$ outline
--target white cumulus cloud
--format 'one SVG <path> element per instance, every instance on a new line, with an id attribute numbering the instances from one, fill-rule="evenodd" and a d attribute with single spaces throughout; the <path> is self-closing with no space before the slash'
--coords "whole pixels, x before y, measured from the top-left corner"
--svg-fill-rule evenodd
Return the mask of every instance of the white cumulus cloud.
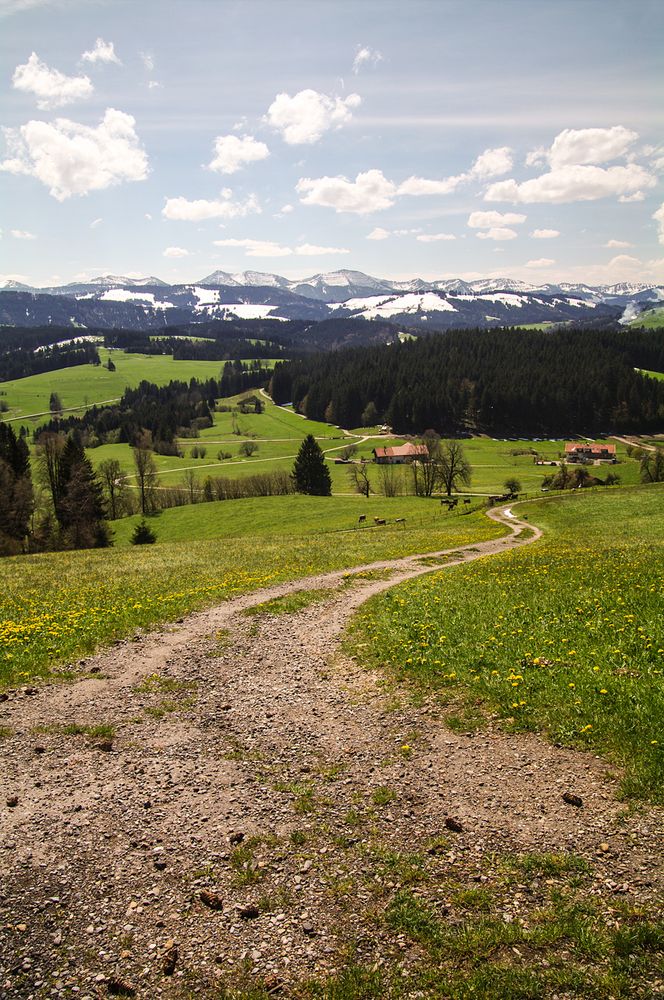
<path id="1" fill-rule="evenodd" d="M 282 257 L 294 255 L 299 256 L 318 256 L 334 254 L 347 254 L 351 252 L 346 248 L 313 245 L 306 242 L 295 247 L 284 246 L 272 241 L 266 240 L 228 238 L 214 241 L 214 246 L 242 248 L 246 250 L 246 256 L 255 257 Z"/>
<path id="2" fill-rule="evenodd" d="M 27 231 L 12 229 L 11 234 L 15 239 L 24 240 L 35 240 L 36 236 L 32 233 Z"/>
<path id="3" fill-rule="evenodd" d="M 354 182 L 343 176 L 314 178 L 301 178 L 295 186 L 303 204 L 334 208 L 337 213 L 346 212 L 365 214 L 392 207 L 397 191 L 396 186 L 384 176 L 380 170 L 374 169 L 358 174 Z"/>
<path id="4" fill-rule="evenodd" d="M 512 151 L 508 146 L 486 150 L 476 159 L 471 169 L 471 176 L 479 178 L 484 178 L 502 175 L 511 170 L 513 164 L 512 155 Z"/>
<path id="5" fill-rule="evenodd" d="M 344 248 L 314 245 L 306 243 L 297 246 L 294 251 L 296 255 L 305 256 L 312 256 L 346 254 L 350 253 L 350 249 Z"/>
<path id="6" fill-rule="evenodd" d="M 389 231 L 384 228 L 380 227 L 376 227 L 365 237 L 370 240 L 377 241 L 388 239 L 391 235 Z"/>
<path id="7" fill-rule="evenodd" d="M 224 247 L 245 248 L 246 252 L 246 256 L 255 257 L 280 257 L 292 255 L 293 251 L 290 247 L 282 246 L 274 242 L 265 240 L 228 238 L 226 239 L 213 241 L 215 246 Z"/>
<path id="8" fill-rule="evenodd" d="M 525 204 L 538 203 L 558 204 L 579 201 L 589 201 L 614 196 L 624 196 L 655 185 L 657 179 L 636 163 L 630 163 L 624 166 L 601 167 L 593 165 L 574 165 L 562 166 L 540 176 L 520 183 L 513 179 L 497 182 L 489 186 L 484 196 L 486 201 L 521 203 Z"/>
<path id="9" fill-rule="evenodd" d="M 462 174 L 441 179 L 429 179 L 413 176 L 402 182 L 398 189 L 398 195 L 420 196 L 439 195 L 445 195 L 454 192 L 459 185 L 467 179 L 467 174 Z"/>
<path id="10" fill-rule="evenodd" d="M 639 190 L 630 195 L 621 195 L 618 200 L 621 203 L 631 203 L 640 202 L 645 200 L 645 193 Z"/>
<path id="11" fill-rule="evenodd" d="M 383 58 L 382 54 L 377 50 L 372 49 L 369 47 L 361 45 L 357 47 L 353 63 L 353 73 L 357 75 L 365 64 L 376 66 Z"/>
<path id="12" fill-rule="evenodd" d="M 609 239 L 603 246 L 606 248 L 611 248 L 618 249 L 629 248 L 633 246 L 631 242 L 621 240 Z"/>
<path id="13" fill-rule="evenodd" d="M 652 217 L 658 223 L 658 239 L 660 243 L 664 245 L 664 201 L 661 206 L 655 212 Z"/>
<path id="14" fill-rule="evenodd" d="M 251 195 L 243 202 L 233 201 L 233 192 L 229 189 L 223 189 L 218 199 L 212 200 L 199 199 L 195 200 L 189 200 L 184 197 L 167 198 L 162 213 L 165 218 L 177 221 L 202 221 L 214 218 L 224 218 L 228 219 L 242 217 L 252 213 L 260 214 L 261 208 L 255 195 Z"/>
<path id="15" fill-rule="evenodd" d="M 345 99 L 329 96 L 311 89 L 305 89 L 292 96 L 286 93 L 279 93 L 269 108 L 266 118 L 270 125 L 280 132 L 285 142 L 292 145 L 305 144 L 312 144 L 319 140 L 325 132 L 332 128 L 338 128 L 350 121 L 352 117 L 352 110 L 360 105 L 362 99 L 356 94 L 351 94 Z"/>
<path id="16" fill-rule="evenodd" d="M 477 238 L 484 240 L 505 241 L 511 240 L 517 237 L 517 232 L 511 228 L 505 227 L 493 227 L 486 230 L 480 231 L 476 233 Z"/>
<path id="17" fill-rule="evenodd" d="M 440 233 L 436 234 L 421 234 L 416 236 L 416 240 L 425 243 L 444 241 L 452 241 L 456 239 L 455 234 L 445 233 Z"/>
<path id="18" fill-rule="evenodd" d="M 103 217 L 99 217 L 95 219 L 90 223 L 90 228 L 93 229 L 97 228 L 99 225 L 103 223 Z"/>
<path id="19" fill-rule="evenodd" d="M 56 69 L 52 69 L 39 59 L 36 53 L 32 52 L 27 63 L 17 66 L 12 77 L 12 83 L 14 88 L 34 95 L 37 99 L 37 106 L 41 109 L 56 108 L 91 96 L 95 90 L 88 76 L 67 76 Z"/>
<path id="20" fill-rule="evenodd" d="M 11 156 L 0 163 L 0 169 L 12 173 L 33 176 L 46 186 L 52 196 L 61 201 L 75 195 L 82 195 L 127 181 L 144 180 L 148 174 L 148 158 L 141 146 L 135 130 L 135 120 L 132 116 L 109 107 L 97 127 L 83 125 L 64 118 L 57 118 L 54 122 L 30 121 L 17 129 L 4 129 Z"/>
<path id="21" fill-rule="evenodd" d="M 536 229 L 531 233 L 531 237 L 537 239 L 551 239 L 556 238 L 560 235 L 560 231 L 553 229 L 549 229 L 543 228 L 541 229 Z"/>
<path id="22" fill-rule="evenodd" d="M 575 165 L 604 163 L 623 156 L 638 138 L 638 134 L 621 126 L 615 126 L 610 128 L 566 129 L 556 136 L 546 156 L 553 168 Z"/>
<path id="23" fill-rule="evenodd" d="M 96 40 L 94 48 L 83 53 L 81 57 L 82 61 L 88 62 L 92 64 L 101 63 L 112 63 L 118 65 L 123 65 L 115 52 L 113 42 L 107 42 L 99 37 Z"/>
<path id="24" fill-rule="evenodd" d="M 546 258 L 540 258 L 538 259 L 534 259 L 526 262 L 525 267 L 534 269 L 541 268 L 545 268 L 553 265 L 556 263 L 555 260 Z"/>
<path id="25" fill-rule="evenodd" d="M 181 258 L 186 257 L 190 255 L 189 251 L 183 248 L 173 246 L 175 247 L 168 247 L 164 250 L 162 255 L 167 258 Z"/>
<path id="26" fill-rule="evenodd" d="M 216 137 L 214 144 L 214 157 L 208 167 L 212 170 L 226 174 L 231 174 L 237 172 L 246 164 L 266 159 L 270 154 L 267 145 L 248 135 L 240 137 L 233 135 L 225 135 Z"/>
<path id="27" fill-rule="evenodd" d="M 526 221 L 526 215 L 515 213 L 502 213 L 490 210 L 488 211 L 475 211 L 470 214 L 467 223 L 470 228 L 486 229 L 495 227 L 517 225 Z"/>

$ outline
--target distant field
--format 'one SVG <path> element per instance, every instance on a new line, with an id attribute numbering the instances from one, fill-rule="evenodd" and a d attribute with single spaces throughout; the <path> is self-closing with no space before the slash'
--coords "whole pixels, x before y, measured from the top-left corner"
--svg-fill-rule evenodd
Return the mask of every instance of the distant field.
<path id="1" fill-rule="evenodd" d="M 436 691 L 443 702 L 454 706 L 459 726 L 466 729 L 483 724 L 484 714 L 494 712 L 510 729 L 544 731 L 553 741 L 604 753 L 625 769 L 624 792 L 664 801 L 664 619 L 661 614 L 664 595 L 664 484 L 636 489 L 588 492 L 521 505 L 517 510 L 545 529 L 544 538 L 532 546 L 411 582 L 373 599 L 358 615 L 352 628 L 351 649 L 370 666 L 385 668 L 423 688 Z"/>
<path id="2" fill-rule="evenodd" d="M 43 554 L 0 559 L 0 684 L 20 683 L 35 675 L 42 676 L 116 638 L 131 634 L 135 629 L 178 618 L 185 613 L 273 583 L 381 559 L 451 547 L 498 536 L 504 530 L 479 512 L 467 516 L 441 515 L 439 505 L 420 501 L 424 514 L 415 515 L 415 501 L 381 502 L 380 513 L 412 511 L 405 527 L 391 524 L 380 530 L 372 528 L 333 532 L 322 527 L 357 526 L 356 512 L 365 509 L 360 500 L 350 502 L 336 498 L 288 497 L 219 502 L 167 513 L 153 521 L 158 535 L 175 534 L 183 540 L 147 546 Z M 214 505 L 217 529 L 224 533 L 208 540 L 189 536 L 176 523 L 178 514 L 192 512 L 202 520 Z M 222 524 L 224 516 L 229 520 L 225 532 Z M 200 521 L 191 530 L 200 533 Z"/>
<path id="3" fill-rule="evenodd" d="M 232 413 L 216 413 L 214 427 L 202 431 L 199 439 L 183 439 L 179 442 L 184 457 L 154 456 L 164 486 L 179 484 L 185 469 L 195 468 L 200 486 L 207 476 L 226 476 L 234 478 L 278 469 L 290 471 L 301 440 L 307 433 L 314 433 L 328 458 L 334 493 L 353 493 L 352 466 L 335 464 L 334 460 L 346 445 L 355 444 L 357 448 L 354 458 L 371 460 L 374 447 L 403 443 L 404 437 L 383 438 L 370 427 L 366 436 L 360 427 L 352 432 L 359 437 L 349 437 L 332 425 L 306 420 L 286 408 L 277 407 L 266 399 L 265 413 L 237 416 L 240 435 L 233 434 Z M 546 461 L 556 461 L 564 451 L 565 441 L 502 441 L 484 437 L 463 440 L 462 444 L 474 471 L 469 492 L 492 494 L 503 492 L 503 482 L 509 477 L 517 477 L 524 492 L 539 492 L 544 476 L 554 470 L 534 464 L 533 449 Z M 131 477 L 134 471 L 131 451 L 126 445 L 106 445 L 89 451 L 95 465 L 110 457 L 119 459 L 123 470 Z M 619 463 L 614 469 L 625 485 L 638 483 L 638 463 L 627 458 L 624 444 L 618 444 Z M 412 473 L 409 467 L 398 467 L 396 474 L 405 493 L 412 492 Z M 371 486 L 377 496 L 382 492 L 380 469 L 373 463 L 368 469 Z M 239 452 L 242 441 L 252 439 L 259 446 L 251 458 L 243 458 Z M 192 458 L 191 450 L 202 445 L 207 449 L 204 458 Z M 607 473 L 608 466 L 591 469 L 601 478 Z M 219 452 L 230 452 L 231 458 L 218 459 Z"/>
<path id="4" fill-rule="evenodd" d="M 643 327 L 649 329 L 664 327 L 664 307 L 657 308 L 648 310 L 642 313 L 628 324 L 632 327 Z"/>
<path id="5" fill-rule="evenodd" d="M 641 373 L 643 374 L 659 380 L 664 380 L 664 373 L 660 372 L 646 370 L 640 369 Z"/>
<path id="6" fill-rule="evenodd" d="M 10 406 L 5 418 L 9 420 L 24 419 L 28 414 L 48 412 L 50 394 L 55 391 L 59 394 L 64 408 L 88 406 L 120 397 L 126 387 L 136 387 L 142 379 L 161 385 L 173 380 L 187 381 L 192 378 L 220 377 L 224 362 L 196 361 L 174 361 L 171 356 L 130 354 L 99 348 L 102 366 L 83 365 L 0 383 L 0 391 L 6 394 L 2 397 Z M 110 356 L 117 367 L 114 373 L 103 366 Z"/>
<path id="7" fill-rule="evenodd" d="M 540 322 L 541 323 L 519 324 L 516 329 L 524 330 L 545 331 L 554 329 L 557 327 L 564 326 L 564 323 Z"/>

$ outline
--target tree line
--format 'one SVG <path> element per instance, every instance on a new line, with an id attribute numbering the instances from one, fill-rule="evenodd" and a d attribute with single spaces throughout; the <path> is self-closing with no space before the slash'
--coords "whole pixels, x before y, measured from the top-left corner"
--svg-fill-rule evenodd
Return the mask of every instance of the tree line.
<path id="1" fill-rule="evenodd" d="M 430 427 L 447 438 L 480 431 L 498 436 L 567 436 L 582 433 L 652 431 L 664 428 L 664 382 L 641 375 L 635 368 L 664 369 L 664 331 L 561 330 L 554 332 L 503 330 L 453 331 L 384 346 L 359 348 L 304 357 L 276 365 L 269 389 L 276 403 L 290 402 L 305 416 L 350 427 L 386 422 L 398 433 L 421 434 Z"/>
<path id="2" fill-rule="evenodd" d="M 0 382 L 86 364 L 100 365 L 100 359 L 97 347 L 94 343 L 85 342 L 76 344 L 44 346 L 38 349 L 22 348 L 14 348 L 0 354 Z"/>

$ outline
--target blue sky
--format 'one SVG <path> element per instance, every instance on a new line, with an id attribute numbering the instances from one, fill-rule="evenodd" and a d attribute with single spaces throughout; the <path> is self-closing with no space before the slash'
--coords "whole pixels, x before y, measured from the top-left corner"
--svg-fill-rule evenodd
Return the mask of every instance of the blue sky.
<path id="1" fill-rule="evenodd" d="M 103 273 L 155 275 L 172 282 L 199 279 L 214 269 L 271 271 L 295 278 L 344 267 L 390 278 L 511 276 L 531 281 L 586 281 L 596 284 L 625 280 L 664 282 L 664 5 L 658 0 L 410 0 L 409 4 L 387 0 L 270 0 L 0 0 L 0 202 L 0 275 L 38 284 L 58 284 Z"/>

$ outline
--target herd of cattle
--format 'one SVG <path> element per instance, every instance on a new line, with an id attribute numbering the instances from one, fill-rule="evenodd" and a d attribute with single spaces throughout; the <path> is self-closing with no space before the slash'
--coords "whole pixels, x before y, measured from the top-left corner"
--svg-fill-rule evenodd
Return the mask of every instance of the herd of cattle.
<path id="1" fill-rule="evenodd" d="M 458 504 L 458 498 L 443 498 L 440 502 L 442 506 L 447 506 L 448 510 L 454 510 Z M 514 493 L 503 497 L 489 497 L 490 503 L 513 499 L 515 498 Z M 376 526 L 386 525 L 387 518 L 374 517 L 373 520 Z M 363 524 L 367 522 L 367 514 L 361 514 L 358 519 L 359 524 Z M 394 524 L 406 524 L 406 518 L 394 518 Z M 471 504 L 472 497 L 463 498 L 463 504 Z"/>

